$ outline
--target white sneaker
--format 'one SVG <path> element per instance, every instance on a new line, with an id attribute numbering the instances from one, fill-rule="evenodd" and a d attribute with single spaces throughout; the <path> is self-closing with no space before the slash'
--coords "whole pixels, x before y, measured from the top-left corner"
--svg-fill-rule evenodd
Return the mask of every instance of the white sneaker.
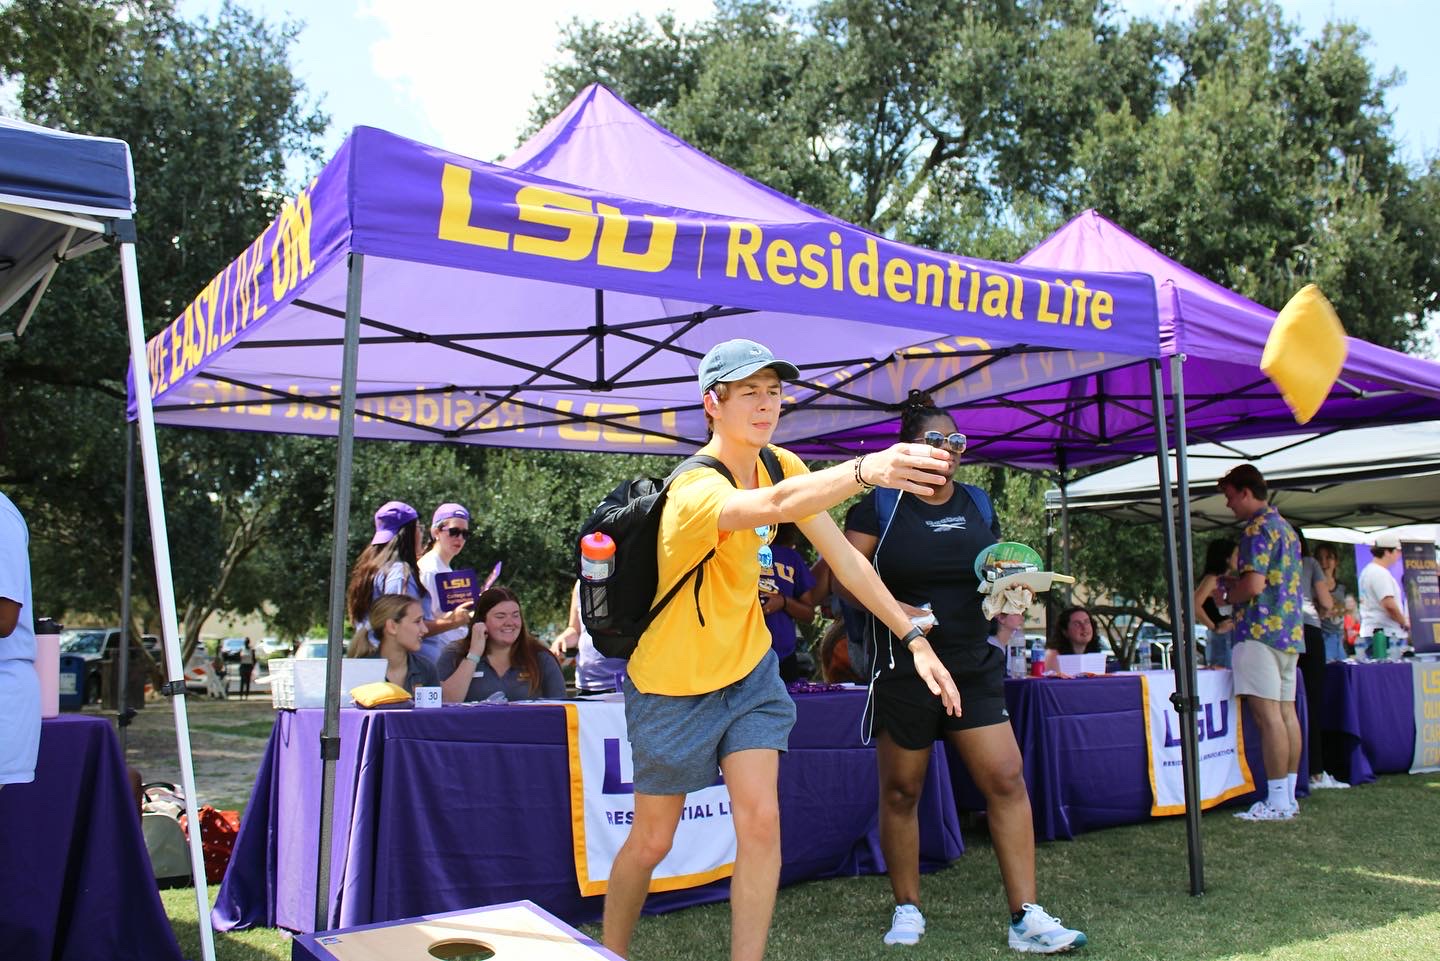
<path id="1" fill-rule="evenodd" d="M 1272 807 L 1265 801 L 1256 801 L 1247 811 L 1237 812 L 1234 816 L 1238 819 L 1249 821 L 1284 821 L 1293 819 L 1298 811 L 1298 807 L 1281 809 Z"/>
<path id="2" fill-rule="evenodd" d="M 1024 953 L 1053 953 L 1066 952 L 1086 944 L 1086 937 L 1081 931 L 1065 928 L 1058 919 L 1048 914 L 1039 905 L 1027 903 L 1022 906 L 1026 912 L 1019 923 L 1010 925 L 1008 937 L 1009 948 Z"/>
<path id="3" fill-rule="evenodd" d="M 913 945 L 918 943 L 925 931 L 925 920 L 920 910 L 914 904 L 903 904 L 896 907 L 893 915 L 891 928 L 884 937 L 884 944 L 889 945 Z"/>
<path id="4" fill-rule="evenodd" d="M 1334 777 L 1328 772 L 1323 772 L 1318 778 L 1312 778 L 1311 783 L 1311 788 L 1330 789 L 1349 789 L 1351 785 Z"/>

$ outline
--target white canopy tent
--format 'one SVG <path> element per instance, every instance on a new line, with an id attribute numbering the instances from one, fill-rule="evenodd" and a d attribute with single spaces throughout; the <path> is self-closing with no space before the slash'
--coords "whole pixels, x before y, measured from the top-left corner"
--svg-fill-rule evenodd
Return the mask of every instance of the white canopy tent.
<path id="1" fill-rule="evenodd" d="M 1342 528 L 1371 532 L 1401 525 L 1440 523 L 1440 421 L 1401 425 L 1193 446 L 1188 449 L 1191 478 L 1190 512 L 1193 526 L 1199 529 L 1226 527 L 1236 523 L 1215 485 L 1231 468 L 1248 461 L 1259 469 L 1272 491 L 1271 500 L 1292 523 L 1307 528 Z M 1136 523 L 1154 523 L 1162 517 L 1153 458 L 1144 458 L 1073 481 L 1064 492 L 1063 505 L 1071 511 L 1096 511 Z M 1062 492 L 1054 487 L 1045 494 L 1047 511 L 1062 510 Z"/>
<path id="2" fill-rule="evenodd" d="M 0 316 L 22 301 L 26 305 L 12 329 L 0 330 L 0 340 L 21 338 L 59 265 L 81 254 L 110 244 L 120 257 L 130 356 L 143 356 L 145 343 L 135 248 L 133 169 L 128 145 L 118 140 L 77 135 L 0 117 Z M 171 696 L 188 824 L 199 824 L 189 735 L 182 662 L 152 410 L 147 402 L 139 411 L 140 433 L 168 680 L 165 690 Z M 200 831 L 191 831 L 189 847 L 203 958 L 212 961 L 215 957 Z M 148 372 L 142 364 L 134 372 L 142 394 L 148 396 Z M 128 623 L 128 611 L 122 611 L 122 626 Z M 127 582 L 129 549 L 125 553 Z M 122 644 L 122 659 L 129 648 Z"/>

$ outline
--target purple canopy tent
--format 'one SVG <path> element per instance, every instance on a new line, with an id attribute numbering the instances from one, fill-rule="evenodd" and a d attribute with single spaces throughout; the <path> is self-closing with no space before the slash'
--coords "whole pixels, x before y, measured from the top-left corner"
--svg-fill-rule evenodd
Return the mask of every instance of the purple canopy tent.
<path id="1" fill-rule="evenodd" d="M 1100 370 L 1150 359 L 1157 391 L 1160 348 L 1153 282 L 1139 275 L 1070 273 L 974 260 L 898 244 L 797 204 L 709 160 L 651 124 L 595 124 L 592 109 L 620 105 L 607 90 L 592 88 L 511 162 L 525 168 L 574 163 L 568 142 L 589 162 L 574 172 L 625 178 L 606 189 L 473 161 L 370 128 L 358 128 L 310 185 L 285 205 L 276 221 L 147 346 L 134 409 L 168 425 L 339 435 L 329 634 L 341 638 L 353 436 L 564 449 L 676 453 L 694 449 L 705 430 L 694 380 L 699 359 L 711 344 L 736 335 L 759 338 L 800 367 L 776 441 L 788 444 L 890 417 L 911 388 L 963 385 L 967 398 L 998 396 L 1078 370 Z M 328 668 L 317 924 L 326 901 L 337 732 L 340 643 L 332 643 Z M 662 158 L 665 152 L 688 166 L 679 176 Z M 628 164 L 648 156 L 654 170 Z"/>
<path id="2" fill-rule="evenodd" d="M 1214 443 L 1296 433 L 1294 417 L 1275 387 L 1258 367 L 1276 312 L 1208 280 L 1162 254 L 1090 209 L 1071 220 L 1017 262 L 1060 272 L 1085 271 L 1143 273 L 1153 277 L 1159 294 L 1160 335 L 1164 355 L 1184 358 L 1183 393 L 1188 430 L 1195 441 Z M 1061 465 L 1062 469 L 1107 463 L 1153 452 L 1147 373 L 1144 365 L 1109 366 L 1068 380 L 966 404 L 966 429 L 971 457 L 1033 469 Z M 1323 406 L 1305 430 L 1316 432 L 1387 423 L 1406 423 L 1440 418 L 1440 365 L 1349 337 L 1344 369 Z M 826 438 L 842 445 L 876 444 L 894 435 L 894 420 Z"/>

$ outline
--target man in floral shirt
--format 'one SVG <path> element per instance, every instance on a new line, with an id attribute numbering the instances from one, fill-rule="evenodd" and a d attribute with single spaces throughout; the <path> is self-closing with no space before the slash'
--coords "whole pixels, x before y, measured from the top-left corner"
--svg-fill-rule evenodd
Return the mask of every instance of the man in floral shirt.
<path id="1" fill-rule="evenodd" d="M 1232 667 L 1236 695 L 1246 698 L 1260 729 L 1268 784 L 1268 797 L 1236 816 L 1248 820 L 1290 820 L 1299 810 L 1294 794 L 1301 752 L 1301 732 L 1295 707 L 1297 662 L 1304 647 L 1300 548 L 1297 533 L 1269 502 L 1267 485 L 1257 468 L 1245 463 L 1231 470 L 1218 482 L 1229 509 L 1244 525 L 1239 547 L 1239 573 L 1227 587 L 1235 621 Z"/>

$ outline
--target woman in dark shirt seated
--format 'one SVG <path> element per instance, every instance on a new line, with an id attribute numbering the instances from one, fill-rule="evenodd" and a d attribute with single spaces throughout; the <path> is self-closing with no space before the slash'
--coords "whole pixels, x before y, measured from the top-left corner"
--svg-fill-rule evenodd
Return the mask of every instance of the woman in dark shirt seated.
<path id="1" fill-rule="evenodd" d="M 1059 655 L 1098 653 L 1102 651 L 1090 613 L 1082 606 L 1071 606 L 1062 610 L 1047 641 L 1045 659 L 1046 673 L 1060 674 Z"/>
<path id="2" fill-rule="evenodd" d="M 368 624 L 358 629 L 350 644 L 347 656 L 354 658 L 381 657 L 387 661 L 386 680 L 398 685 L 413 695 L 416 686 L 435 686 L 440 683 L 433 663 L 419 654 L 422 638 L 426 631 L 421 603 L 409 595 L 385 594 L 374 600 L 370 606 Z"/>
<path id="3" fill-rule="evenodd" d="M 474 607 L 469 635 L 452 642 L 443 649 L 435 666 L 442 679 L 442 697 L 445 702 L 486 701 L 501 692 L 508 701 L 564 698 L 565 684 L 558 661 L 526 628 L 518 599 L 507 587 L 494 587 L 480 595 Z"/>

